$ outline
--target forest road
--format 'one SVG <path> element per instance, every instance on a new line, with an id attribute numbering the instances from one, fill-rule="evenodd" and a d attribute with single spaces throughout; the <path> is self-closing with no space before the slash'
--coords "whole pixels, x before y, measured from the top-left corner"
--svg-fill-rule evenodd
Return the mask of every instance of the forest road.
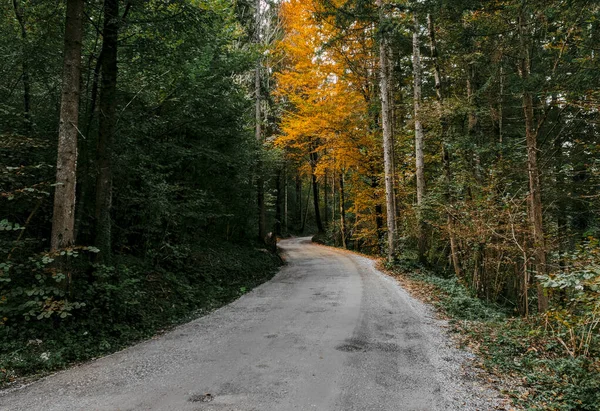
<path id="1" fill-rule="evenodd" d="M 494 410 L 498 400 L 493 392 L 481 386 L 471 374 L 463 372 L 462 365 L 468 358 L 467 354 L 452 347 L 443 329 L 443 322 L 437 320 L 427 306 L 413 299 L 391 278 L 377 271 L 372 260 L 349 252 L 311 244 L 309 238 L 293 238 L 279 242 L 288 263 L 272 280 L 258 287 L 231 304 L 160 336 L 104 358 L 55 374 L 23 388 L 6 391 L 0 394 L 0 410 L 175 410 L 269 411 L 308 410 L 369 411 L 374 410 Z"/>

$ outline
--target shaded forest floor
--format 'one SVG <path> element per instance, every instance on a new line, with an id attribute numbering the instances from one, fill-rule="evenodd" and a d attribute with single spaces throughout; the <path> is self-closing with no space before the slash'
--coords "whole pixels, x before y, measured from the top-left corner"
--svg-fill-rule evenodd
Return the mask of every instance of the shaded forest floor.
<path id="1" fill-rule="evenodd" d="M 88 294 L 95 298 L 72 316 L 49 327 L 41 328 L 33 322 L 24 322 L 21 328 L 3 329 L 0 338 L 0 387 L 5 388 L 12 385 L 25 383 L 71 365 L 115 352 L 135 343 L 166 331 L 174 326 L 206 314 L 232 301 L 271 278 L 277 271 L 282 262 L 279 256 L 252 244 L 235 244 L 211 240 L 198 244 L 179 258 L 159 267 L 129 256 L 120 256 L 112 267 L 99 266 L 91 273 Z"/>
<path id="2" fill-rule="evenodd" d="M 380 268 L 398 280 L 413 296 L 436 307 L 440 316 L 448 321 L 459 345 L 477 355 L 476 366 L 489 372 L 486 377 L 489 383 L 510 397 L 516 409 L 539 410 L 600 410 L 600 359 L 592 357 L 570 356 L 542 317 L 523 318 L 514 316 L 504 308 L 490 304 L 476 297 L 453 278 L 443 278 L 425 270 L 400 264 L 385 268 L 382 263 Z"/>

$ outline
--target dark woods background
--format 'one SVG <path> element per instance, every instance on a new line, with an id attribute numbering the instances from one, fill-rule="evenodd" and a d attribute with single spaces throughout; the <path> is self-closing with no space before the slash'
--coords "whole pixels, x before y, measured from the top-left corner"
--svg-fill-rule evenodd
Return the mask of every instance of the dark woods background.
<path id="1" fill-rule="evenodd" d="M 253 137 L 254 100 L 251 74 L 261 48 L 251 41 L 254 31 L 254 4 L 222 1 L 89 0 L 85 2 L 82 46 L 74 246 L 49 253 L 52 222 L 65 26 L 65 2 L 48 0 L 10 0 L 0 4 L 0 256 L 0 349 L 1 377 L 6 383 L 22 373 L 37 373 L 118 348 L 124 342 L 146 336 L 200 308 L 209 308 L 234 298 L 272 274 L 279 261 L 269 253 L 259 251 L 263 243 L 256 241 L 256 166 L 263 150 Z M 109 173 L 109 184 L 98 178 Z"/>

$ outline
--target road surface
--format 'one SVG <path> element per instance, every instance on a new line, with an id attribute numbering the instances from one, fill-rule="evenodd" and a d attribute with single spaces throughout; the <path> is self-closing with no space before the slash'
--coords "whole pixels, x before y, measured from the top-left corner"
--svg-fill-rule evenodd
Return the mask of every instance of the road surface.
<path id="1" fill-rule="evenodd" d="M 55 374 L 23 388 L 10 390 L 0 394 L 0 410 L 198 410 L 245 411 L 328 410 L 344 411 L 399 410 L 493 410 L 496 402 L 494 393 L 480 386 L 476 379 L 465 377 L 461 367 L 469 355 L 451 347 L 441 325 L 426 306 L 410 297 L 395 281 L 376 270 L 372 260 L 344 251 L 311 244 L 307 237 L 281 241 L 287 264 L 274 278 L 231 304 L 161 336 L 104 358 Z"/>

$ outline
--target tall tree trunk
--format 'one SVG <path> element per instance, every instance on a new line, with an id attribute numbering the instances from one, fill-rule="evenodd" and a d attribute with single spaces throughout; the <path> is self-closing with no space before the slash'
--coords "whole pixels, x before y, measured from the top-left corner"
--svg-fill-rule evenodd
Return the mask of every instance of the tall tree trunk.
<path id="1" fill-rule="evenodd" d="M 294 210 L 295 220 L 295 230 L 300 231 L 302 227 L 302 180 L 300 174 L 298 173 L 295 179 L 295 206 Z"/>
<path id="2" fill-rule="evenodd" d="M 462 279 L 462 270 L 458 256 L 459 252 L 455 231 L 455 221 L 450 208 L 453 203 L 450 187 L 452 180 L 450 154 L 447 147 L 447 141 L 448 121 L 443 111 L 444 98 L 441 79 L 441 73 L 439 65 L 436 39 L 435 38 L 435 26 L 431 14 L 427 15 L 428 23 L 428 28 L 430 40 L 430 48 L 432 60 L 433 60 L 436 95 L 441 126 L 442 153 L 442 160 L 444 179 L 446 187 L 444 195 L 447 204 L 448 210 L 446 214 L 447 228 L 450 241 L 450 247 L 451 259 L 455 274 L 458 279 Z"/>
<path id="3" fill-rule="evenodd" d="M 425 249 L 426 245 L 424 221 L 423 220 L 423 199 L 425 195 L 424 155 L 423 150 L 424 134 L 421 119 L 420 109 L 422 97 L 422 84 L 421 75 L 422 71 L 419 36 L 420 27 L 416 12 L 413 16 L 414 29 L 413 36 L 413 85 L 414 96 L 413 99 L 414 111 L 415 145 L 416 173 L 417 220 L 418 226 L 418 247 L 419 259 L 422 263 L 425 262 Z"/>
<path id="4" fill-rule="evenodd" d="M 380 91 L 382 110 L 383 147 L 384 153 L 384 169 L 386 196 L 388 241 L 387 254 L 388 261 L 393 261 L 396 249 L 396 215 L 395 202 L 394 179 L 393 154 L 393 142 L 392 127 L 390 115 L 390 80 L 389 61 L 388 57 L 389 53 L 389 46 L 386 33 L 384 33 L 385 27 L 385 11 L 382 1 L 378 0 L 378 4 L 380 8 L 380 26 L 382 31 L 380 34 Z"/>
<path id="5" fill-rule="evenodd" d="M 564 197 L 565 177 L 563 170 L 564 163 L 563 146 L 563 140 L 559 132 L 554 141 L 555 155 L 556 160 L 555 169 L 555 181 L 558 197 L 556 200 L 556 211 L 557 233 L 559 233 L 558 244 L 558 250 L 559 264 L 562 268 L 565 264 L 564 257 L 564 253 L 567 247 L 565 239 L 569 237 L 568 232 L 566 202 Z"/>
<path id="6" fill-rule="evenodd" d="M 282 169 L 278 169 L 276 177 L 276 196 L 275 219 L 275 228 L 274 226 L 275 235 L 281 237 L 282 235 L 283 208 L 284 194 L 282 184 L 282 176 L 283 172 Z"/>
<path id="7" fill-rule="evenodd" d="M 323 224 L 326 228 L 329 224 L 329 208 L 328 187 L 328 178 L 327 173 L 326 171 L 323 180 L 323 185 L 324 215 Z"/>
<path id="8" fill-rule="evenodd" d="M 309 187 L 307 195 L 306 202 L 304 209 L 304 216 L 302 220 L 301 228 L 300 229 L 300 233 L 303 234 L 305 229 L 308 216 L 309 206 L 311 194 L 311 187 Z"/>
<path id="9" fill-rule="evenodd" d="M 264 241 L 266 234 L 266 212 L 264 186 L 263 169 L 262 159 L 259 159 L 257 166 L 257 199 L 258 221 L 258 236 L 261 241 Z M 259 57 L 256 64 L 255 73 L 255 137 L 259 145 L 259 157 L 262 156 L 262 145 L 263 141 L 261 128 L 262 124 L 261 107 L 261 58 Z M 261 0 L 256 0 L 255 21 L 255 41 L 257 45 L 261 45 L 261 28 L 262 24 L 261 13 Z"/>
<path id="10" fill-rule="evenodd" d="M 521 58 L 519 70 L 523 84 L 523 109 L 525 121 L 525 128 L 527 151 L 527 164 L 529 183 L 529 215 L 533 230 L 533 255 L 538 275 L 546 272 L 546 261 L 545 238 L 543 222 L 540 175 L 537 157 L 537 129 L 535 125 L 533 99 L 528 83 L 531 67 L 529 52 L 528 30 L 529 20 L 527 16 L 526 1 L 522 0 L 522 5 L 519 24 L 521 53 Z M 548 308 L 548 299 L 540 282 L 536 281 L 538 296 L 538 312 L 545 312 Z"/>
<path id="11" fill-rule="evenodd" d="M 331 215 L 331 221 L 334 226 L 336 219 L 337 202 L 336 195 L 337 190 L 336 183 L 336 174 L 335 167 L 334 167 L 331 178 L 331 200 L 332 204 L 331 209 L 332 210 Z"/>
<path id="12" fill-rule="evenodd" d="M 284 175 L 283 179 L 284 185 L 284 206 L 283 229 L 283 233 L 288 236 L 289 230 L 288 225 L 289 221 L 288 216 L 289 218 L 288 207 L 288 174 L 287 165 L 288 164 L 284 165 Z"/>
<path id="13" fill-rule="evenodd" d="M 483 183 L 481 172 L 481 161 L 478 148 L 480 142 L 478 138 L 479 137 L 478 128 L 479 119 L 475 110 L 476 103 L 475 98 L 475 78 L 476 72 L 473 64 L 469 64 L 467 71 L 467 88 L 468 110 L 468 127 L 467 132 L 469 139 L 475 147 L 473 154 L 473 174 L 479 188 Z"/>
<path id="14" fill-rule="evenodd" d="M 71 246 L 74 240 L 74 230 L 77 152 L 77 144 L 80 84 L 80 74 L 83 28 L 83 16 L 84 0 L 67 0 L 66 17 L 66 24 L 64 40 L 64 61 L 58 142 L 57 168 L 51 239 L 51 247 L 52 251 Z"/>
<path id="15" fill-rule="evenodd" d="M 29 72 L 28 59 L 26 47 L 27 38 L 27 34 L 23 12 L 23 10 L 20 5 L 19 0 L 13 0 L 13 6 L 16 18 L 19 24 L 21 33 L 21 39 L 23 43 L 21 51 L 21 57 L 23 92 L 24 114 L 23 112 L 24 123 L 24 127 L 27 132 L 32 132 L 31 105 L 30 76 Z"/>
<path id="16" fill-rule="evenodd" d="M 384 225 L 383 210 L 383 206 L 380 202 L 380 198 L 376 198 L 375 211 L 375 219 L 378 249 L 379 254 L 383 254 L 385 251 L 385 236 Z M 373 192 L 376 192 L 379 186 L 379 182 L 377 177 L 371 176 L 371 188 Z"/>
<path id="17" fill-rule="evenodd" d="M 501 64 L 500 69 L 499 82 L 499 93 L 500 93 L 498 101 L 498 140 L 500 144 L 500 157 L 502 154 L 503 132 L 504 130 L 504 70 Z"/>
<path id="18" fill-rule="evenodd" d="M 340 170 L 339 183 L 339 191 L 340 199 L 339 197 L 340 217 L 340 226 L 342 246 L 345 250 L 347 248 L 346 237 L 347 237 L 346 220 L 345 197 L 344 184 L 345 186 L 344 176 L 344 172 Z"/>
<path id="19" fill-rule="evenodd" d="M 95 212 L 96 222 L 96 245 L 101 251 L 98 258 L 105 263 L 109 263 L 111 256 L 111 234 L 112 230 L 111 217 L 113 182 L 112 164 L 113 156 L 113 144 L 116 120 L 116 97 L 118 68 L 117 63 L 119 20 L 119 0 L 104 0 L 104 21 L 102 53 L 102 77 L 99 104 L 99 128 L 97 148 L 97 157 L 98 173 L 96 181 L 96 208 Z"/>
<path id="20" fill-rule="evenodd" d="M 311 162 L 312 187 L 313 193 L 313 200 L 315 216 L 315 220 L 319 234 L 325 232 L 321 217 L 319 204 L 320 200 L 319 191 L 319 187 L 316 174 L 316 168 L 318 161 L 318 155 L 315 151 L 310 154 Z"/>

